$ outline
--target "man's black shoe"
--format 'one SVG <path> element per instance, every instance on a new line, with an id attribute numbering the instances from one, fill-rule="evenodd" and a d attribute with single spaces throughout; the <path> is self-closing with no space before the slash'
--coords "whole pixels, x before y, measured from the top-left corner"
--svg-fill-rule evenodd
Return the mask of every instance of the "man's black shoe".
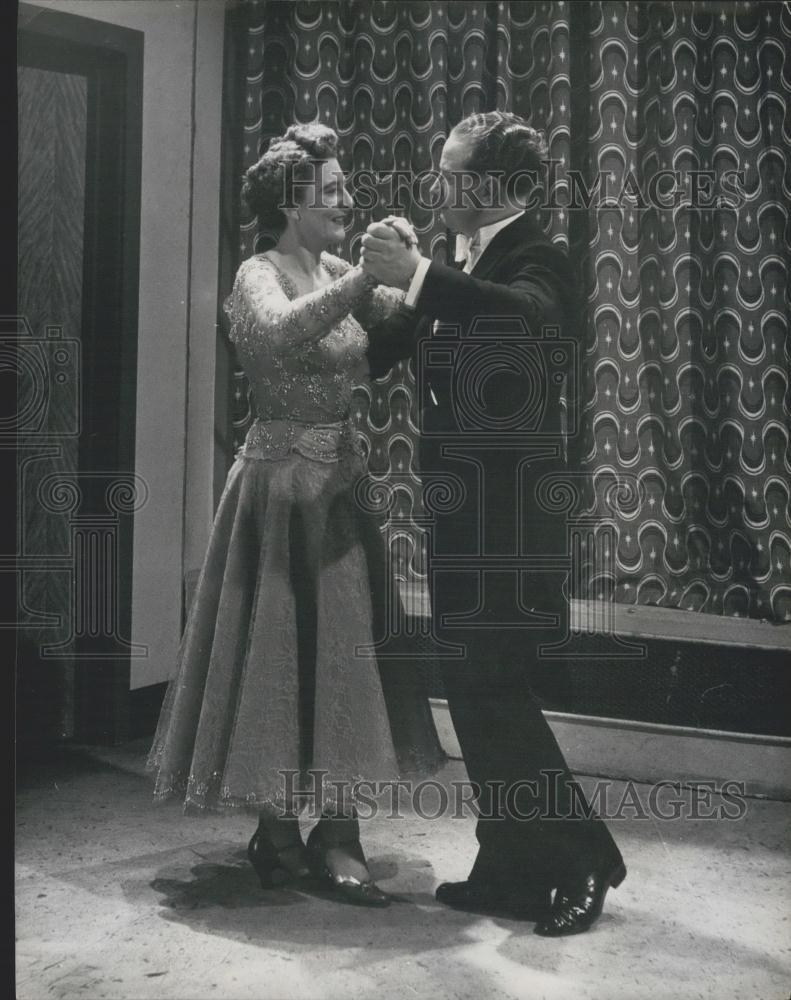
<path id="1" fill-rule="evenodd" d="M 603 871 L 594 871 L 578 879 L 570 880 L 562 886 L 558 887 L 552 906 L 546 918 L 537 923 L 534 932 L 539 935 L 552 937 L 569 935 L 583 932 L 589 929 L 602 912 L 607 891 L 620 885 L 626 875 L 626 868 L 620 861 L 614 868 Z"/>
<path id="2" fill-rule="evenodd" d="M 488 913 L 530 920 L 538 920 L 546 917 L 550 909 L 551 897 L 549 891 L 532 890 L 528 891 L 515 888 L 506 889 L 488 882 L 467 880 L 460 882 L 447 882 L 439 885 L 435 895 L 436 901 L 453 908 L 473 912 Z"/>

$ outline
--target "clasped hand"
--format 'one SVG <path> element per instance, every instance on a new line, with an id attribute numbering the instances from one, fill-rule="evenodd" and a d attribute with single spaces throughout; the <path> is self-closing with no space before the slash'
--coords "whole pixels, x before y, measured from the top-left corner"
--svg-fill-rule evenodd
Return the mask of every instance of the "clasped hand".
<path id="1" fill-rule="evenodd" d="M 366 273 L 380 282 L 394 287 L 407 288 L 413 276 L 421 256 L 417 246 L 417 241 L 412 227 L 405 219 L 392 216 L 380 222 L 370 224 L 362 240 L 362 248 L 360 263 Z"/>

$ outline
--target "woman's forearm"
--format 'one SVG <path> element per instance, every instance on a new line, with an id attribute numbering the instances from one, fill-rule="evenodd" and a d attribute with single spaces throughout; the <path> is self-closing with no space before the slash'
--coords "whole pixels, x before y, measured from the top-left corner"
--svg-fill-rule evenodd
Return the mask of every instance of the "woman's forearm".
<path id="1" fill-rule="evenodd" d="M 359 267 L 351 268 L 341 277 L 316 291 L 289 300 L 283 295 L 276 278 L 265 264 L 257 261 L 258 266 L 252 266 L 240 271 L 228 311 L 233 325 L 239 324 L 239 330 L 233 339 L 245 343 L 249 349 L 266 344 L 270 349 L 281 350 L 323 338 L 333 324 L 351 312 L 370 292 L 375 283 Z"/>

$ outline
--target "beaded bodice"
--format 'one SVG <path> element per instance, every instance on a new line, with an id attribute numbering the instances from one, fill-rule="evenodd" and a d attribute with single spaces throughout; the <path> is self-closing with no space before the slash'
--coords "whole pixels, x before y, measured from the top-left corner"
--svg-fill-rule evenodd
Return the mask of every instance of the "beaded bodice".
<path id="1" fill-rule="evenodd" d="M 231 322 L 230 339 L 236 343 L 242 365 L 253 389 L 259 419 L 266 420 L 289 418 L 310 422 L 339 420 L 348 413 L 354 384 L 367 377 L 367 334 L 350 310 L 361 302 L 352 298 L 341 282 L 334 281 L 325 288 L 319 302 L 306 295 L 303 308 L 292 280 L 266 256 L 256 255 L 243 262 L 238 271 L 233 291 L 224 305 Z M 322 266 L 335 280 L 349 270 L 349 264 L 328 254 L 322 254 Z M 320 337 L 306 340 L 300 338 L 308 322 L 313 323 L 327 318 Z M 282 308 L 284 299 L 293 304 L 287 311 Z"/>

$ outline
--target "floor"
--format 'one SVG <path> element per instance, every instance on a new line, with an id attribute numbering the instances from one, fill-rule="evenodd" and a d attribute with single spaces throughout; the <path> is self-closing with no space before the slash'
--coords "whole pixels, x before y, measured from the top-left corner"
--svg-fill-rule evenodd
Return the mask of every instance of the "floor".
<path id="1" fill-rule="evenodd" d="M 731 1000 L 787 1000 L 791 986 L 791 867 L 788 838 L 791 803 L 749 799 L 742 819 L 676 821 L 642 818 L 620 782 L 612 790 L 624 816 L 610 822 L 630 870 L 625 882 L 608 896 L 605 913 L 590 933 L 557 940 L 535 937 L 530 923 L 449 911 L 432 899 L 437 881 L 465 877 L 475 852 L 472 819 L 373 818 L 365 824 L 364 844 L 378 882 L 401 897 L 390 909 L 372 911 L 333 901 L 327 895 L 286 890 L 262 892 L 245 860 L 244 848 L 251 831 L 250 817 L 184 818 L 177 803 L 153 805 L 142 765 L 145 746 L 140 743 L 98 754 L 77 751 L 27 767 L 19 774 L 17 808 L 17 996 L 23 1000 L 43 998 L 219 998 L 388 1000 L 403 997 L 628 1000 L 727 997 Z M 464 779 L 462 764 L 453 761 L 442 776 L 447 781 Z M 646 804 L 648 786 L 632 790 Z"/>

